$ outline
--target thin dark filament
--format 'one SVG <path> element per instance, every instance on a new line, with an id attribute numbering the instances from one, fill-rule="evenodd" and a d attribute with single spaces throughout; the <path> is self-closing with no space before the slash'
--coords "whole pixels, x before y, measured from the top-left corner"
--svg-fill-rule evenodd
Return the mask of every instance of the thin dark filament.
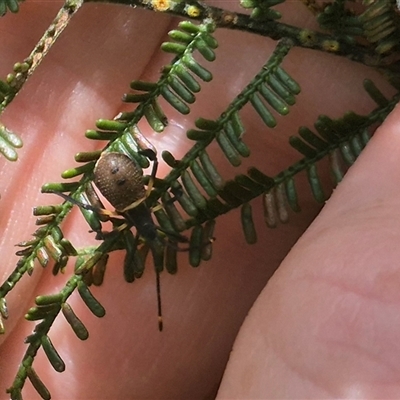
<path id="1" fill-rule="evenodd" d="M 156 270 L 156 286 L 157 298 L 158 318 L 158 326 L 160 333 L 163 329 L 162 308 L 161 301 L 161 292 L 160 275 L 159 271 Z"/>

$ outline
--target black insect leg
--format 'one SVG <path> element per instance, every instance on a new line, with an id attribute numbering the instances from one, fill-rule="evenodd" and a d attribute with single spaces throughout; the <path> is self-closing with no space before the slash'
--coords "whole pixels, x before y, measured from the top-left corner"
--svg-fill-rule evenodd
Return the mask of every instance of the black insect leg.
<path id="1" fill-rule="evenodd" d="M 158 161 L 156 153 L 152 150 L 150 149 L 147 149 L 139 151 L 139 153 L 145 156 L 151 161 L 153 162 L 153 165 L 148 185 L 147 184 L 146 198 L 148 197 L 154 185 L 154 182 L 156 177 L 158 166 Z"/>

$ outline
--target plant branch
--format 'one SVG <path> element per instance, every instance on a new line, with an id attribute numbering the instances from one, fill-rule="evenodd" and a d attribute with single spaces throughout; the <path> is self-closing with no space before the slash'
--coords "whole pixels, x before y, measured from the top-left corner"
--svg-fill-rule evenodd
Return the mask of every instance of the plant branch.
<path id="1" fill-rule="evenodd" d="M 205 4 L 199 1 L 181 2 L 173 2 L 169 0 L 154 0 L 150 2 L 147 0 L 111 0 L 110 2 L 113 3 L 135 6 L 145 9 L 202 21 L 208 18 L 214 21 L 217 28 L 226 28 L 234 30 L 239 30 L 268 37 L 274 40 L 279 40 L 283 38 L 290 39 L 295 46 L 332 53 L 340 56 L 344 56 L 354 61 L 373 67 L 384 67 L 388 62 L 377 54 L 372 49 L 357 43 L 350 43 L 341 38 L 311 30 L 300 28 L 271 20 L 258 20 L 252 19 L 250 15 L 230 11 Z M 86 0 L 92 2 L 108 2 L 105 0 Z"/>
<path id="2" fill-rule="evenodd" d="M 36 69 L 64 29 L 68 24 L 71 18 L 83 4 L 83 0 L 66 0 L 66 1 L 49 27 L 44 33 L 42 37 L 26 59 L 21 63 L 16 63 L 14 66 L 14 73 L 8 75 L 7 82 L 12 89 L 0 105 L 0 112 L 4 110 L 7 105 L 11 102 L 21 89 L 29 77 Z"/>

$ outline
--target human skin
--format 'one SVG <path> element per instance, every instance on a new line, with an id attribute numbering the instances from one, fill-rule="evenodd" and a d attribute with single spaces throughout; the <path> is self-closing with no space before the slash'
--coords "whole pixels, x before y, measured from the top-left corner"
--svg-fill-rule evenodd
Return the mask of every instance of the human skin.
<path id="1" fill-rule="evenodd" d="M 222 398 L 396 398 L 400 392 L 398 368 L 399 306 L 398 226 L 397 205 L 399 199 L 397 153 L 399 110 L 395 110 L 378 132 L 316 220 L 289 253 L 252 308 L 239 333 L 218 396 Z M 142 279 L 130 285 L 122 280 L 123 254 L 112 254 L 104 285 L 91 291 L 106 308 L 107 316 L 99 320 L 87 310 L 77 295 L 68 301 L 90 332 L 89 341 L 79 341 L 61 315 L 49 334 L 68 369 L 62 374 L 55 373 L 41 351 L 33 365 L 55 399 L 201 399 L 214 397 L 235 338 L 247 312 L 269 278 L 319 210 L 303 177 L 298 187 L 303 213 L 292 216 L 291 222 L 273 231 L 263 227 L 260 203 L 253 202 L 259 242 L 253 247 L 245 245 L 237 211 L 218 220 L 213 259 L 196 270 L 189 268 L 184 253 L 176 276 L 161 275 L 165 331 L 159 334 L 157 327 L 154 271 L 148 268 Z M 31 210 L 34 205 L 59 203 L 59 197 L 39 194 L 42 183 L 60 181 L 60 172 L 74 165 L 73 154 L 102 147 L 82 135 L 99 118 L 112 118 L 124 107 L 117 101 L 132 79 L 157 79 L 160 67 L 171 59 L 157 51 L 167 31 L 177 26 L 169 17 L 122 7 L 86 4 L 2 118 L 3 122 L 25 139 L 18 163 L 10 165 L 1 159 L 1 280 L 8 276 L 17 261 L 14 244 L 27 239 L 35 229 Z M 333 56 L 295 49 L 284 65 L 303 87 L 298 104 L 288 117 L 280 119 L 275 131 L 265 129 L 255 114 L 246 109 L 242 115 L 248 129 L 245 138 L 253 152 L 250 164 L 272 175 L 299 159 L 298 154 L 288 149 L 287 136 L 295 134 L 299 125 L 311 126 L 319 112 L 337 117 L 350 108 L 364 114 L 374 107 L 361 88 L 361 77 L 380 78 L 364 67 Z M 165 133 L 156 135 L 144 125 L 142 130 L 158 148 L 181 154 L 189 147 L 184 137 L 195 117 L 215 118 L 264 63 L 276 44 L 268 39 L 222 31 L 216 33 L 220 43 L 215 64 L 210 67 L 224 90 L 216 90 L 213 84 L 204 84 L 190 115 L 186 118 L 166 107 L 171 122 Z M 9 398 L 3 391 L 10 385 L 25 349 L 22 339 L 30 333 L 34 325 L 21 319 L 36 295 L 60 291 L 71 271 L 71 265 L 63 276 L 53 277 L 50 270 L 38 268 L 31 277 L 24 278 L 9 295 L 10 317 L 6 326 L 8 333 L 0 348 L 0 399 Z M 12 63 L 27 56 L 61 4 L 27 2 L 22 5 L 20 14 L 1 20 L 1 77 L 10 71 Z M 63 227 L 64 235 L 79 247 L 96 242 L 76 209 Z M 295 1 L 287 7 L 294 24 L 309 24 L 309 13 Z M 23 394 L 28 400 L 39 398 L 28 382 Z M 221 154 L 216 147 L 212 153 L 218 161 Z M 142 34 L 151 25 L 152 35 Z M 226 177 L 236 173 L 227 167 Z M 159 176 L 166 172 L 161 166 Z"/>

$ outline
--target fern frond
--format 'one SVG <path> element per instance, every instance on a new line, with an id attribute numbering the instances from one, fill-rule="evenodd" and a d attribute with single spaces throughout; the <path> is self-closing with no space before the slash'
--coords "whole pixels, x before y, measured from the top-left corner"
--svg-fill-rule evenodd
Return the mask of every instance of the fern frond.
<path id="1" fill-rule="evenodd" d="M 283 3 L 286 0 L 241 0 L 240 3 L 241 6 L 246 9 L 252 9 L 251 18 L 258 20 L 273 20 L 281 18 L 281 13 L 270 8 L 275 6 L 275 5 Z"/>
<path id="2" fill-rule="evenodd" d="M 8 74 L 6 80 L 0 80 L 0 115 L 4 110 L 12 101 L 19 92 L 28 78 L 33 73 L 44 58 L 61 33 L 68 24 L 71 18 L 83 3 L 83 0 L 67 0 L 49 27 L 45 32 L 35 47 L 24 61 L 15 63 L 13 67 L 13 72 Z M 4 157 L 10 161 L 17 161 L 18 155 L 15 149 L 22 147 L 22 139 L 16 134 L 7 129 L 4 125 L 0 123 L 0 152 Z M 0 0 L 0 16 L 4 15 L 8 9 L 12 12 L 18 12 L 19 8 L 19 3 L 23 0 Z"/>
<path id="3" fill-rule="evenodd" d="M 294 95 L 300 92 L 298 84 L 279 66 L 291 47 L 291 42 L 282 41 L 277 46 L 273 54 L 257 75 L 231 103 L 216 121 L 201 118 L 196 121 L 196 129 L 191 129 L 186 133 L 190 140 L 196 140 L 196 144 L 179 162 L 168 152 L 163 152 L 163 158 L 173 168 L 159 185 L 155 185 L 155 189 L 150 198 L 150 202 L 156 200 L 158 193 L 165 192 L 173 181 L 182 190 L 181 203 L 183 210 L 187 211 L 187 215 L 191 217 L 190 222 L 184 222 L 184 217 L 170 214 L 170 218 L 178 231 L 196 225 L 195 221 L 202 223 L 208 219 L 225 212 L 251 198 L 251 192 L 244 186 L 235 181 L 225 182 L 213 164 L 205 149 L 214 140 L 218 143 L 227 160 L 235 167 L 241 165 L 241 157 L 249 157 L 250 151 L 242 139 L 245 129 L 238 112 L 247 104 L 252 104 L 255 95 L 262 94 L 272 109 L 282 115 L 288 114 L 288 105 L 294 104 L 295 100 Z M 256 182 L 249 178 L 250 186 L 258 186 L 263 192 L 270 187 L 271 179 L 267 177 L 261 184 Z M 267 126 L 276 126 L 276 118 L 262 101 L 262 107 L 270 116 L 269 120 L 262 119 Z M 175 206 L 168 204 L 168 198 L 165 193 L 161 200 L 166 210 Z M 218 200 L 217 196 L 224 201 Z"/>
<path id="4" fill-rule="evenodd" d="M 278 219 L 282 222 L 287 222 L 287 204 L 295 212 L 300 211 L 297 192 L 293 178 L 302 171 L 306 171 L 312 194 L 317 202 L 322 202 L 326 200 L 317 169 L 317 161 L 329 155 L 331 174 L 334 186 L 339 183 L 348 167 L 352 165 L 369 140 L 371 133 L 369 127 L 389 113 L 398 101 L 400 96 L 396 95 L 392 99 L 387 101 L 386 106 L 375 110 L 366 116 L 359 116 L 353 113 L 348 113 L 342 118 L 332 120 L 325 116 L 320 116 L 315 124 L 319 136 L 304 126 L 299 129 L 299 137 L 292 136 L 289 140 L 290 144 L 306 157 L 289 167 L 273 178 L 274 183 L 271 189 L 264 194 L 264 210 L 267 226 L 276 227 Z"/>
<path id="5" fill-rule="evenodd" d="M 62 372 L 66 369 L 64 362 L 52 343 L 48 333 L 54 321 L 61 311 L 78 338 L 85 341 L 88 337 L 88 331 L 84 325 L 75 314 L 67 300 L 73 292 L 77 289 L 80 296 L 85 304 L 94 315 L 101 318 L 105 315 L 105 311 L 103 307 L 92 294 L 84 281 L 82 275 L 73 275 L 68 281 L 65 287 L 59 293 L 43 296 L 38 296 L 35 300 L 36 306 L 31 308 L 24 317 L 28 320 L 32 321 L 41 320 L 36 326 L 32 334 L 26 338 L 27 348 L 24 357 L 12 386 L 7 391 L 10 395 L 12 399 L 22 399 L 21 391 L 27 378 L 29 379 L 40 396 L 44 399 L 50 399 L 50 394 L 45 385 L 40 379 L 34 370 L 33 365 L 34 359 L 38 350 L 42 347 L 50 363 L 56 372 Z"/>
<path id="6" fill-rule="evenodd" d="M 12 95 L 13 89 L 13 88 L 7 80 L 0 79 L 0 103 L 3 103 L 6 99 L 8 96 Z"/>
<path id="7" fill-rule="evenodd" d="M 157 99 L 161 95 L 174 109 L 183 114 L 189 114 L 191 104 L 195 102 L 195 94 L 201 90 L 197 77 L 208 83 L 213 78 L 210 72 L 195 60 L 193 54 L 196 50 L 205 60 L 210 62 L 215 60 L 214 50 L 218 44 L 211 34 L 214 29 L 213 24 L 195 25 L 187 20 L 178 24 L 179 30 L 172 30 L 169 35 L 173 42 L 164 42 L 160 48 L 167 53 L 177 54 L 170 65 L 164 67 L 160 80 L 156 83 L 137 81 L 131 82 L 131 88 L 137 92 L 124 95 L 123 100 L 127 102 L 139 103 L 149 124 L 157 132 L 161 132 L 168 123 Z M 123 114 L 119 119 L 125 119 L 128 114 Z"/>
<path id="8" fill-rule="evenodd" d="M 323 11 L 324 7 L 324 5 L 317 2 L 317 0 L 301 0 L 304 5 L 314 14 L 312 15 L 317 15 Z"/>
<path id="9" fill-rule="evenodd" d="M 13 68 L 13 72 L 7 76 L 7 83 L 10 88 L 7 94 L 0 103 L 0 111 L 3 111 L 5 107 L 9 104 L 18 93 L 26 81 L 33 73 L 49 51 L 69 22 L 72 17 L 83 4 L 83 0 L 66 0 L 64 4 L 61 8 L 49 27 L 45 32 L 35 47 L 24 61 L 15 63 Z M 18 6 L 18 0 L 0 0 L 0 6 L 6 2 L 9 3 L 16 3 Z"/>
<path id="10" fill-rule="evenodd" d="M 252 209 L 250 204 L 249 203 L 245 203 L 241 208 L 241 214 L 242 228 L 244 233 L 245 239 L 248 244 L 253 244 L 257 242 L 257 234 L 255 229 L 254 222 L 252 216 Z"/>
<path id="11" fill-rule="evenodd" d="M 7 12 L 8 11 L 12 12 L 13 13 L 17 13 L 19 10 L 19 3 L 23 1 L 24 0 L 0 0 L 0 17 L 4 16 Z"/>
<path id="12" fill-rule="evenodd" d="M 66 210 L 57 205 L 51 206 L 37 207 L 34 211 L 35 215 L 40 216 L 35 223 L 40 226 L 33 235 L 35 237 L 29 241 L 19 243 L 18 246 L 24 248 L 15 253 L 21 257 L 17 264 L 16 268 L 13 272 L 0 288 L 0 298 L 4 298 L 25 273 L 32 275 L 34 268 L 36 258 L 42 267 L 46 267 L 52 258 L 55 263 L 53 270 L 54 274 L 63 269 L 67 263 L 69 257 L 77 255 L 76 249 L 64 236 L 58 225 L 58 219 Z"/>
<path id="13" fill-rule="evenodd" d="M 383 108 L 389 105 L 389 101 L 370 79 L 365 79 L 363 82 L 363 86 L 366 91 L 371 98 L 378 106 Z"/>
<path id="14" fill-rule="evenodd" d="M 354 11 L 350 10 L 346 1 L 342 0 L 338 0 L 330 3 L 325 6 L 322 11 L 318 14 L 317 19 L 318 22 L 323 29 L 330 31 L 337 37 L 341 37 L 350 42 L 354 42 L 356 37 L 361 37 L 363 33 L 362 23 Z"/>
<path id="15" fill-rule="evenodd" d="M 4 125 L 0 122 L 0 152 L 4 157 L 10 161 L 17 161 L 18 155 L 15 149 L 22 147 L 22 141 L 20 137 L 16 134 L 10 130 Z"/>
<path id="16" fill-rule="evenodd" d="M 365 38 L 373 45 L 376 52 L 380 55 L 387 55 L 399 50 L 400 46 L 399 42 L 400 30 L 400 16 L 396 7 L 394 0 L 376 0 L 369 2 L 366 10 L 361 14 L 360 19 L 361 20 Z"/>
<path id="17" fill-rule="evenodd" d="M 352 112 L 347 113 L 341 118 L 333 120 L 325 116 L 320 116 L 315 124 L 318 135 L 305 127 L 299 128 L 299 137 L 292 137 L 288 141 L 305 157 L 273 177 L 269 177 L 255 167 L 249 168 L 247 175 L 239 174 L 232 180 L 225 182 L 221 188 L 216 191 L 218 196 L 222 201 L 215 197 L 206 200 L 206 204 L 196 217 L 186 219 L 186 227 L 190 226 L 201 221 L 206 221 L 209 216 L 216 217 L 238 207 L 242 207 L 242 225 L 247 243 L 253 243 L 256 239 L 249 202 L 262 195 L 265 221 L 268 227 L 273 228 L 277 226 L 278 222 L 285 223 L 289 220 L 290 209 L 295 212 L 300 212 L 297 190 L 295 186 L 295 176 L 302 172 L 306 173 L 312 194 L 317 202 L 323 203 L 327 197 L 322 186 L 317 162 L 327 156 L 330 160 L 331 175 L 333 179 L 333 184 L 337 185 L 343 177 L 346 170 L 352 165 L 367 143 L 371 134 L 369 127 L 378 121 L 382 120 L 393 108 L 400 98 L 397 94 L 390 100 L 386 100 L 385 105 L 378 108 L 366 116 L 360 116 Z M 378 100 L 383 103 L 382 97 Z"/>
<path id="18" fill-rule="evenodd" d="M 12 386 L 7 390 L 13 400 L 22 398 L 21 391 L 27 378 L 31 379 L 32 384 L 43 399 L 50 398 L 48 390 L 33 369 L 33 363 L 38 350 L 42 347 L 52 366 L 58 372 L 64 371 L 65 365 L 48 336 L 51 327 L 61 311 L 75 333 L 80 340 L 87 340 L 88 332 L 84 325 L 75 314 L 67 301 L 74 291 L 78 290 L 81 298 L 92 313 L 98 317 L 102 317 L 106 314 L 104 309 L 91 293 L 88 287 L 91 283 L 87 283 L 87 271 L 92 269 L 97 263 L 102 261 L 104 254 L 109 253 L 119 237 L 115 236 L 105 240 L 96 248 L 90 250 L 87 258 L 82 253 L 78 259 L 82 261 L 72 277 L 68 281 L 62 290 L 58 293 L 36 297 L 35 301 L 36 305 L 29 310 L 25 316 L 27 320 L 33 321 L 40 320 L 31 335 L 26 338 L 27 349 Z M 49 247 L 44 250 L 56 258 L 60 256 L 58 243 L 62 240 L 59 236 L 54 244 L 52 239 Z M 4 296 L 0 296 L 0 303 L 2 307 L 1 312 L 6 312 Z M 39 244 L 35 243 L 23 244 L 34 246 Z M 73 256 L 79 254 L 75 250 Z M 42 229 L 41 235 L 46 231 Z M 41 209 L 41 213 L 47 206 Z M 33 254 L 33 247 L 31 253 Z"/>
<path id="19" fill-rule="evenodd" d="M 6 299 L 4 297 L 0 297 L 0 334 L 4 334 L 5 333 L 4 320 L 8 319 L 9 315 Z"/>
<path id="20" fill-rule="evenodd" d="M 44 185 L 41 192 L 58 192 L 66 200 L 63 204 L 37 207 L 34 211 L 39 227 L 31 240 L 18 244 L 21 248 L 17 253 L 20 259 L 14 272 L 0 288 L 0 333 L 4 332 L 3 319 L 9 317 L 5 297 L 25 273 L 31 274 L 37 263 L 44 267 L 54 264 L 53 273 L 63 272 L 71 258 L 75 257 L 74 273 L 60 293 L 36 298 L 36 305 L 27 312 L 26 319 L 39 322 L 27 340 L 28 348 L 10 392 L 13 399 L 19 399 L 24 382 L 28 378 L 43 399 L 50 398 L 50 394 L 32 366 L 36 353 L 42 347 L 52 367 L 58 372 L 65 370 L 65 364 L 48 336 L 51 326 L 61 311 L 79 340 L 86 340 L 89 333 L 68 302 L 71 294 L 76 290 L 90 311 L 97 317 L 103 317 L 106 311 L 89 290 L 90 285 L 100 285 L 103 281 L 110 252 L 124 250 L 123 274 L 126 281 L 131 282 L 141 277 L 150 253 L 157 273 L 164 269 L 171 274 L 177 273 L 177 251 L 187 251 L 190 265 L 195 268 L 212 256 L 213 231 L 217 217 L 235 208 L 241 208 L 241 221 L 246 241 L 251 244 L 258 241 L 253 219 L 251 200 L 262 197 L 265 223 L 271 228 L 288 221 L 291 211 L 300 212 L 299 199 L 295 180 L 299 173 L 307 174 L 311 192 L 318 203 L 327 199 L 320 178 L 318 161 L 328 156 L 335 185 L 341 180 L 345 171 L 355 160 L 367 142 L 372 124 L 383 119 L 393 107 L 398 98 L 388 99 L 368 80 L 364 86 L 379 107 L 366 117 L 350 113 L 336 120 L 320 115 L 313 130 L 301 126 L 298 136 L 290 137 L 290 143 L 301 155 L 301 159 L 275 176 L 269 176 L 254 166 L 226 180 L 209 157 L 208 146 L 215 141 L 226 160 L 235 168 L 251 153 L 246 141 L 246 126 L 239 113 L 246 105 L 253 108 L 268 130 L 276 126 L 280 118 L 288 114 L 301 87 L 280 65 L 294 45 L 351 56 L 353 60 L 384 68 L 390 64 L 394 78 L 399 76 L 388 57 L 398 50 L 398 16 L 394 10 L 394 1 L 371 0 L 365 3 L 368 9 L 360 16 L 346 9 L 344 1 L 333 1 L 319 8 L 314 1 L 302 1 L 318 13 L 320 25 L 330 34 L 324 34 L 275 22 L 282 15 L 272 8 L 284 0 L 241 0 L 241 6 L 252 9 L 251 16 L 227 11 L 196 2 L 148 1 L 132 0 L 132 4 L 162 12 L 177 12 L 204 21 L 199 26 L 185 20 L 169 33 L 170 40 L 161 46 L 162 50 L 175 56 L 171 63 L 164 67 L 158 82 L 133 81 L 124 101 L 135 105 L 132 111 L 121 113 L 113 120 L 97 120 L 96 128 L 86 131 L 86 138 L 108 141 L 103 150 L 126 154 L 141 168 L 149 167 L 149 159 L 140 152 L 146 149 L 156 150 L 138 130 L 137 125 L 144 117 L 155 132 L 163 131 L 168 122 L 164 106 L 165 102 L 182 114 L 188 114 L 201 89 L 201 85 L 212 80 L 212 74 L 202 63 L 214 61 L 218 43 L 212 35 L 216 26 L 255 32 L 276 39 L 285 38 L 279 42 L 273 54 L 261 70 L 215 121 L 200 117 L 186 136 L 196 143 L 180 160 L 166 150 L 161 156 L 172 169 L 164 179 L 155 179 L 154 188 L 146 203 L 154 211 L 159 227 L 156 240 L 146 240 L 130 231 L 122 219 L 107 218 L 95 211 L 103 207 L 92 186 L 94 167 L 102 151 L 76 153 L 75 160 L 80 165 L 62 172 L 62 178 L 72 181 Z M 82 2 L 70 0 L 63 7 L 59 18 L 47 31 L 35 49 L 25 61 L 14 66 L 14 71 L 5 82 L 0 82 L 0 100 L 3 108 L 13 99 Z M 65 238 L 59 226 L 74 205 L 78 205 L 85 220 L 101 241 L 99 245 L 77 249 Z M 0 151 L 15 159 L 15 150 L 22 142 L 11 133 L 0 127 Z M 360 44 L 355 39 L 364 34 L 371 45 Z M 112 232 L 102 232 L 105 220 L 113 226 Z M 0 0 L 0 9 L 7 2 L 19 5 L 15 0 Z M 181 233 L 191 229 L 187 238 Z"/>
<path id="21" fill-rule="evenodd" d="M 134 236 L 130 230 L 125 230 L 123 233 L 124 245 L 126 250 L 126 254 L 124 260 L 124 264 L 123 268 L 124 272 L 124 277 L 127 282 L 133 282 L 136 278 L 140 278 L 142 275 L 144 270 L 147 253 L 140 252 L 138 248 L 139 244 L 138 239 Z"/>
<path id="22" fill-rule="evenodd" d="M 290 42 L 282 41 L 278 46 L 271 58 L 263 67 L 261 71 L 231 103 L 227 109 L 218 120 L 212 121 L 201 118 L 196 121 L 196 127 L 199 129 L 190 129 L 187 133 L 188 138 L 197 141 L 199 150 L 206 147 L 212 140 L 216 139 L 225 155 L 232 165 L 237 166 L 240 162 L 239 155 L 246 156 L 249 154 L 249 150 L 240 139 L 244 131 L 238 112 L 248 103 L 252 101 L 260 93 L 274 110 L 283 115 L 288 114 L 288 108 L 285 100 L 292 104 L 294 103 L 294 98 L 289 88 L 284 86 L 289 77 L 283 70 L 278 68 L 279 64 L 286 55 L 291 47 Z M 276 121 L 264 103 L 260 102 L 261 106 L 255 109 L 258 111 L 266 124 L 276 125 Z M 264 119 L 263 115 L 267 113 L 271 117 Z M 177 168 L 182 168 L 183 159 Z M 289 86 L 293 85 L 294 81 L 289 81 L 291 82 Z"/>

